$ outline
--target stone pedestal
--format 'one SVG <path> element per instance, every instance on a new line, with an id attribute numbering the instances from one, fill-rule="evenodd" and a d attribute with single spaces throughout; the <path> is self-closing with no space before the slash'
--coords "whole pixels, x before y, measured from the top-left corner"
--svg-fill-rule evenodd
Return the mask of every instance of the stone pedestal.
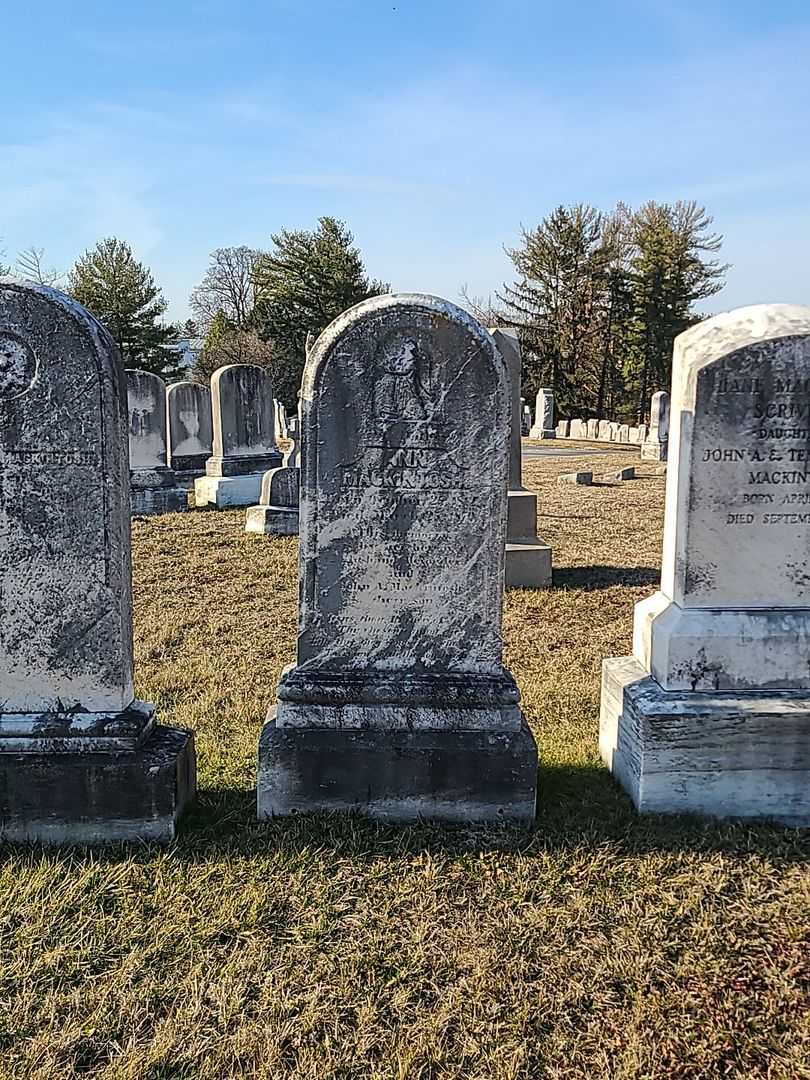
<path id="1" fill-rule="evenodd" d="M 600 755 L 640 812 L 700 814 L 713 817 L 772 819 L 793 827 L 810 827 L 810 691 L 741 693 L 664 691 L 633 656 L 603 661 L 600 731 Z"/>
<path id="2" fill-rule="evenodd" d="M 537 497 L 535 493 L 521 489 L 508 492 L 508 522 L 505 558 L 505 583 L 507 588 L 546 588 L 552 585 L 552 549 L 537 534 Z"/>
<path id="3" fill-rule="evenodd" d="M 770 818 L 791 825 L 810 825 L 810 560 L 809 533 L 807 388 L 810 384 L 810 309 L 781 305 L 765 305 L 737 310 L 708 320 L 676 338 L 661 590 L 636 605 L 632 656 L 604 661 L 599 745 L 605 761 L 641 811 L 698 813 L 721 817 Z M 658 394 L 652 418 L 659 431 L 668 414 L 667 395 Z"/>
<path id="4" fill-rule="evenodd" d="M 437 297 L 387 295 L 353 307 L 326 329 L 308 355 L 302 384 L 301 551 L 301 607 L 296 665 L 285 672 L 259 745 L 257 810 L 259 818 L 309 811 L 358 811 L 384 820 L 503 821 L 530 823 L 535 815 L 537 751 L 519 708 L 519 690 L 502 664 L 501 627 L 510 437 L 519 438 L 519 393 L 513 398 L 504 359 L 491 336 L 466 313 Z"/>
<path id="5" fill-rule="evenodd" d="M 159 468 L 132 470 L 130 477 L 130 502 L 132 515 L 154 515 L 172 512 L 180 512 L 188 510 L 188 488 L 179 484 L 173 471 L 167 467 Z"/>
<path id="6" fill-rule="evenodd" d="M 425 818 L 460 824 L 480 821 L 507 822 L 530 825 L 535 817 L 538 751 L 519 709 L 506 710 L 497 718 L 498 726 L 479 730 L 436 724 L 437 719 L 448 724 L 447 713 L 431 717 L 428 710 L 414 708 L 407 712 L 425 721 L 425 727 L 376 730 L 359 726 L 337 729 L 329 722 L 320 725 L 316 709 L 310 714 L 311 727 L 280 727 L 272 708 L 260 737 L 257 785 L 260 817 L 284 816 L 300 812 L 361 812 L 381 820 L 404 822 Z M 455 710 L 465 724 L 463 711 Z"/>
<path id="7" fill-rule="evenodd" d="M 101 844 L 131 840 L 169 842 L 175 836 L 178 819 L 196 794 L 196 767 L 193 734 L 188 731 L 154 725 L 154 707 L 136 701 L 120 714 L 0 714 L 0 840 L 52 844 Z"/>

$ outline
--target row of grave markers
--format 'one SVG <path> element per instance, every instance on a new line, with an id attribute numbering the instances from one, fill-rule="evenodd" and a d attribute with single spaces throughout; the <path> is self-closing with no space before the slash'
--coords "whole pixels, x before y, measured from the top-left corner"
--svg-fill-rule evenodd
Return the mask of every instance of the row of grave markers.
<path id="1" fill-rule="evenodd" d="M 537 747 L 520 708 L 520 692 L 502 660 L 501 614 L 509 512 L 511 391 L 506 346 L 451 303 L 423 295 L 388 295 L 352 308 L 326 329 L 308 354 L 301 395 L 300 613 L 296 663 L 282 674 L 258 747 L 257 812 L 260 818 L 309 811 L 359 811 L 387 820 L 534 822 L 537 791 Z M 810 582 L 808 542 L 810 519 L 810 309 L 770 304 L 718 316 L 682 334 L 675 347 L 662 588 L 636 608 L 633 655 L 603 663 L 600 753 L 640 810 L 810 822 Z M 51 288 L 0 283 L 0 598 L 0 837 L 60 843 L 169 838 L 195 791 L 194 734 L 158 724 L 153 706 L 135 699 L 133 685 L 127 389 L 119 355 L 106 331 L 81 307 Z M 224 464 L 217 478 L 244 475 Z"/>
<path id="2" fill-rule="evenodd" d="M 644 424 L 633 426 L 603 419 L 576 419 L 561 421 L 554 425 L 554 391 L 542 387 L 537 393 L 535 411 L 535 423 L 531 425 L 531 409 L 523 404 L 524 429 L 530 438 L 539 440 L 552 439 L 569 439 L 623 443 L 641 446 L 641 460 L 667 461 L 670 395 L 665 391 L 656 392 L 652 397 L 650 407 L 650 426 Z"/>

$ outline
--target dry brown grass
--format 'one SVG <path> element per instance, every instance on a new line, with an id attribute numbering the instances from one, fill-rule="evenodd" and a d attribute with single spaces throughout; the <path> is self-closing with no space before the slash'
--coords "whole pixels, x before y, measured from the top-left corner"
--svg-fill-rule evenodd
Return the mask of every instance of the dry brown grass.
<path id="1" fill-rule="evenodd" d="M 135 522 L 137 678 L 139 695 L 159 702 L 163 720 L 197 729 L 201 797 L 175 846 L 95 853 L 5 849 L 0 867 L 0 1074 L 16 1080 L 84 1076 L 160 1080 L 235 1076 L 319 1080 L 521 1080 L 525 1078 L 810 1078 L 808 925 L 810 900 L 806 837 L 780 828 L 637 817 L 597 761 L 596 744 L 600 659 L 629 651 L 633 602 L 656 587 L 664 481 L 645 466 L 638 481 L 589 488 L 557 487 L 556 474 L 591 465 L 596 475 L 638 458 L 630 452 L 591 459 L 527 463 L 526 482 L 541 493 L 541 532 L 555 549 L 555 590 L 509 593 L 505 614 L 506 653 L 542 750 L 541 803 L 536 831 L 379 827 L 357 820 L 302 820 L 259 825 L 253 819 L 254 754 L 258 733 L 282 666 L 293 658 L 296 604 L 296 541 L 244 536 L 242 513 L 201 513 Z"/>

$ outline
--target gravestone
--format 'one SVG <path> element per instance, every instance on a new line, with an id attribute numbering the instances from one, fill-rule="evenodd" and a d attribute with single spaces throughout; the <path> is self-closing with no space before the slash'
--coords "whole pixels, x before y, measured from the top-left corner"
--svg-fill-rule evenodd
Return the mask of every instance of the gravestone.
<path id="1" fill-rule="evenodd" d="M 302 388 L 301 593 L 297 663 L 284 673 L 259 745 L 258 812 L 260 818 L 303 811 L 359 810 L 384 819 L 510 820 L 528 823 L 535 817 L 537 751 L 518 704 L 520 692 L 502 664 L 501 624 L 509 458 L 510 390 L 507 370 L 491 336 L 464 311 L 435 297 L 387 294 L 349 309 L 324 331 L 308 356 Z"/>
<path id="2" fill-rule="evenodd" d="M 618 427 L 617 437 L 617 441 L 621 443 L 630 443 L 630 428 L 628 424 L 623 424 Z"/>
<path id="3" fill-rule="evenodd" d="M 282 458 L 276 443 L 276 412 L 271 378 L 267 370 L 255 365 L 233 363 L 214 372 L 211 381 L 213 427 L 213 453 L 206 463 L 206 475 L 195 480 L 196 506 L 214 505 L 218 508 L 249 506 L 259 501 L 264 472 L 281 465 Z"/>
<path id="4" fill-rule="evenodd" d="M 670 395 L 665 391 L 659 391 L 653 395 L 651 402 L 649 430 L 642 445 L 641 454 L 642 460 L 666 461 L 668 452 L 669 419 L 670 407 Z"/>
<path id="5" fill-rule="evenodd" d="M 569 421 L 560 421 L 557 426 L 557 438 L 569 438 L 570 422 Z"/>
<path id="6" fill-rule="evenodd" d="M 187 482 L 204 473 L 207 459 L 212 455 L 213 441 L 211 395 L 209 387 L 190 381 L 183 381 L 167 386 L 167 403 L 168 455 L 169 464 L 180 482 Z"/>
<path id="7" fill-rule="evenodd" d="M 598 422 L 597 437 L 600 441 L 611 441 L 612 433 L 611 426 L 611 422 L 607 420 L 601 420 Z"/>
<path id="8" fill-rule="evenodd" d="M 641 811 L 691 812 L 717 816 L 774 818 L 792 825 L 810 825 L 810 531 L 810 308 L 767 305 L 740 309 L 702 322 L 676 339 L 673 372 L 672 417 L 661 590 L 636 606 L 632 657 L 604 661 L 600 744 L 602 755 Z"/>
<path id="9" fill-rule="evenodd" d="M 597 419 L 589 419 L 586 426 L 587 440 L 594 440 L 598 439 L 600 421 Z"/>
<path id="10" fill-rule="evenodd" d="M 134 699 L 133 681 L 127 387 L 120 358 L 111 337 L 85 309 L 55 289 L 5 281 L 0 284 L 0 632 L 0 839 L 54 843 L 94 843 L 129 839 L 168 840 L 174 835 L 177 817 L 194 792 L 193 736 L 188 732 L 155 725 L 155 707 Z"/>
<path id="11" fill-rule="evenodd" d="M 299 495 L 300 469 L 283 466 L 266 472 L 263 478 L 259 504 L 247 508 L 245 532 L 266 535 L 297 535 L 299 530 Z"/>
<path id="12" fill-rule="evenodd" d="M 570 438 L 584 440 L 588 437 L 586 421 L 579 419 L 574 419 L 570 421 L 569 436 Z"/>
<path id="13" fill-rule="evenodd" d="M 550 388 L 541 388 L 536 395 L 536 404 L 534 424 L 530 432 L 530 439 L 551 439 L 556 438 L 556 432 L 554 420 L 554 394 Z"/>
<path id="14" fill-rule="evenodd" d="M 291 417 L 288 423 L 288 436 L 290 445 L 283 455 L 283 466 L 291 468 L 300 468 L 300 455 L 301 425 L 300 416 Z"/>
<path id="15" fill-rule="evenodd" d="M 129 448 L 131 509 L 133 514 L 148 515 L 182 511 L 188 509 L 188 496 L 186 490 L 178 485 L 174 472 L 167 464 L 167 419 L 166 386 L 160 377 L 152 373 L 139 370 L 126 370 L 129 423 Z"/>
<path id="16" fill-rule="evenodd" d="M 532 426 L 532 416 L 530 407 L 523 403 L 521 410 L 521 434 L 526 437 L 528 437 Z"/>
<path id="17" fill-rule="evenodd" d="M 552 580 L 552 550 L 537 534 L 537 495 L 522 486 L 522 447 L 519 426 L 519 395 L 521 371 L 521 356 L 519 338 L 515 330 L 491 329 L 491 333 L 506 364 L 510 388 L 510 438 L 508 508 L 505 566 L 505 582 L 507 587 L 526 588 L 550 587 Z"/>
<path id="18" fill-rule="evenodd" d="M 617 422 L 611 422 L 609 432 L 610 430 L 610 440 L 616 442 L 620 441 L 620 431 L 621 425 Z"/>
<path id="19" fill-rule="evenodd" d="M 628 437 L 627 441 L 632 444 L 638 444 L 640 440 L 639 437 L 639 430 L 638 426 L 630 426 L 629 428 Z"/>

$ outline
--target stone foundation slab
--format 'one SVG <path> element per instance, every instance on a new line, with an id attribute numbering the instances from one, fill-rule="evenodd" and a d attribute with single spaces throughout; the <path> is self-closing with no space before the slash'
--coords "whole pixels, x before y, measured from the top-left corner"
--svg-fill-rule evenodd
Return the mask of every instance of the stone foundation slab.
<path id="1" fill-rule="evenodd" d="M 530 825 L 535 819 L 537 782 L 537 748 L 523 718 L 517 730 L 478 730 L 450 729 L 392 730 L 277 727 L 275 707 L 271 709 L 260 738 L 258 756 L 257 812 L 260 819 L 310 812 L 359 812 L 382 821 L 405 822 L 428 818 L 451 823 L 508 822 Z"/>
<path id="2" fill-rule="evenodd" d="M 218 477 L 206 476 L 197 478 L 194 485 L 195 503 L 198 508 L 208 506 L 221 509 L 252 506 L 259 503 L 263 473 L 257 472 L 252 474 L 228 477 Z"/>
<path id="3" fill-rule="evenodd" d="M 179 817 L 196 792 L 196 770 L 193 734 L 186 730 L 157 726 L 137 751 L 116 753 L 89 753 L 78 749 L 72 753 L 0 753 L 0 841 L 35 842 L 51 845 L 84 844 L 93 845 L 125 841 L 148 841 L 169 842 L 174 838 Z"/>
<path id="4" fill-rule="evenodd" d="M 539 538 L 524 540 L 510 541 L 506 542 L 505 571 L 505 584 L 507 588 L 547 588 L 552 586 L 552 549 Z"/>
<path id="5" fill-rule="evenodd" d="M 774 693 L 713 693 L 663 691 L 633 656 L 603 661 L 599 753 L 640 812 L 700 814 L 707 817 L 769 819 L 794 827 L 810 827 L 810 693 L 797 691 Z"/>

